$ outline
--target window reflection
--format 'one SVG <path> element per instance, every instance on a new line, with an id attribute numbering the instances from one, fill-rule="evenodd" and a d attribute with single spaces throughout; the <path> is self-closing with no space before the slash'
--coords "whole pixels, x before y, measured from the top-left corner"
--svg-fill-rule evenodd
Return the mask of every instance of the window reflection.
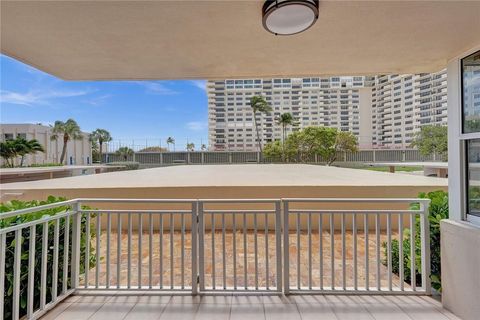
<path id="1" fill-rule="evenodd" d="M 468 170 L 468 214 L 480 215 L 480 139 L 467 140 Z"/>
<path id="2" fill-rule="evenodd" d="M 462 59 L 462 76 L 463 88 L 462 92 L 463 108 L 463 133 L 480 132 L 480 51 L 479 51 L 463 59 Z"/>

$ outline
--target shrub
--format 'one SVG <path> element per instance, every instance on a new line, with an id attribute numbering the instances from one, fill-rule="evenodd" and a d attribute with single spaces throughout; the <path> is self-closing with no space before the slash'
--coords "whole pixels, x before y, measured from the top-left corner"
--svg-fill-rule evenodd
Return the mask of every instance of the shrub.
<path id="1" fill-rule="evenodd" d="M 13 287 L 13 272 L 15 244 L 15 232 L 8 232 L 6 238 L 5 283 L 4 308 L 3 318 L 8 319 L 12 317 Z M 26 314 L 29 262 L 29 251 L 30 227 L 22 229 L 21 237 L 20 296 L 20 317 Z M 0 219 L 0 229 L 32 221 L 38 220 L 45 216 L 52 216 L 68 210 L 70 206 L 62 206 L 55 208 L 49 209 L 4 219 Z M 41 244 L 44 236 L 42 224 L 37 224 L 36 229 L 35 239 L 36 244 L 34 275 L 34 308 L 38 308 L 40 303 L 41 251 Z M 53 270 L 54 221 L 48 222 L 48 247 L 49 249 L 47 257 L 47 291 L 46 303 L 50 302 L 52 298 Z M 38 206 L 58 202 L 65 201 L 65 198 L 58 198 L 51 196 L 45 201 L 22 201 L 14 200 L 0 204 L 0 213 Z M 59 247 L 57 293 L 61 293 L 63 286 L 63 273 L 64 267 L 63 263 L 64 253 L 65 219 L 59 219 Z M 83 273 L 85 269 L 85 257 L 87 245 L 86 240 L 86 218 L 82 216 L 81 223 L 80 254 L 80 273 Z M 68 262 L 68 272 L 71 273 L 71 266 L 72 238 L 71 235 L 69 239 Z M 95 255 L 91 255 L 89 259 L 89 269 L 96 265 Z M 71 289 L 71 280 L 69 276 L 67 287 Z M 70 219 L 70 233 L 72 229 L 72 219 Z M 91 231 L 91 237 L 94 238 L 95 234 Z M 89 252 L 93 252 L 92 245 Z M 94 230 L 93 225 L 89 230 Z"/>
<path id="2" fill-rule="evenodd" d="M 116 166 L 124 166 L 125 168 L 125 170 L 135 170 L 139 169 L 139 162 L 127 161 L 122 161 L 124 162 L 118 161 L 120 162 L 113 162 L 107 163 L 107 165 Z"/>
<path id="3" fill-rule="evenodd" d="M 53 167 L 64 166 L 64 164 L 60 163 L 45 163 L 41 164 L 32 164 L 28 166 L 30 167 Z"/>
<path id="4" fill-rule="evenodd" d="M 431 277 L 432 287 L 436 290 L 441 291 L 441 272 L 440 249 L 440 220 L 449 218 L 448 199 L 448 193 L 440 190 L 432 192 L 419 194 L 419 198 L 427 198 L 431 200 L 429 211 L 430 237 L 430 243 Z M 411 283 L 411 275 L 410 265 L 411 260 L 410 247 L 410 230 L 405 228 L 403 243 L 403 255 L 405 278 L 406 283 Z M 415 239 L 416 279 L 417 285 L 421 285 L 421 249 L 420 226 L 420 217 L 417 215 L 415 225 L 416 232 Z M 392 261 L 392 272 L 399 275 L 399 243 L 397 239 L 393 239 L 391 243 Z M 387 265 L 387 244 L 385 241 L 382 245 L 384 249 L 384 259 L 383 263 Z M 410 209 L 418 209 L 420 204 L 412 204 Z"/>

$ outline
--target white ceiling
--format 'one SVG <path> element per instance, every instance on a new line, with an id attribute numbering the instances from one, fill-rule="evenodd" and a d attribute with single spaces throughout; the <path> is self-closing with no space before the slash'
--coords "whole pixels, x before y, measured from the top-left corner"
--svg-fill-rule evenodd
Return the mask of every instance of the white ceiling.
<path id="1" fill-rule="evenodd" d="M 480 44 L 480 1 L 320 1 L 320 14 L 317 23 L 306 32 L 292 36 L 274 36 L 263 29 L 261 18 L 262 1 L 201 1 L 39 1 L 9 1 L 1 0 L 1 52 L 64 79 L 79 80 L 118 79 L 208 79 L 237 77 L 378 74 L 383 73 L 416 73 L 434 71 L 444 68 L 448 60 L 462 52 Z"/>

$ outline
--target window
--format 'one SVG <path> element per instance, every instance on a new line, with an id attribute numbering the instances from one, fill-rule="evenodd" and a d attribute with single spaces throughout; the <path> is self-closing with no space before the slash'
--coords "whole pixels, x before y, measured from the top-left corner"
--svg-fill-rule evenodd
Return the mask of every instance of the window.
<path id="1" fill-rule="evenodd" d="M 25 133 L 18 133 L 17 135 L 17 139 L 18 138 L 26 139 L 27 138 L 27 134 Z"/>
<path id="2" fill-rule="evenodd" d="M 4 139 L 5 141 L 9 140 L 13 140 L 14 138 L 14 137 L 13 133 L 5 133 L 4 135 Z"/>
<path id="3" fill-rule="evenodd" d="M 467 184 L 468 188 L 467 197 L 467 213 L 480 216 L 480 139 L 472 139 L 467 141 L 466 145 L 467 159 Z"/>
<path id="4" fill-rule="evenodd" d="M 462 73 L 462 100 L 463 122 L 463 133 L 480 132 L 480 108 L 476 103 L 480 101 L 480 51 L 479 51 L 463 59 L 461 63 Z"/>

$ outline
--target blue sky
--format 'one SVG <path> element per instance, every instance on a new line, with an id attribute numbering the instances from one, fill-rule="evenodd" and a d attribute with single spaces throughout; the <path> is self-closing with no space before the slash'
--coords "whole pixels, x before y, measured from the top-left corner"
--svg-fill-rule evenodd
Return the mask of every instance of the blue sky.
<path id="1" fill-rule="evenodd" d="M 207 144 L 208 119 L 207 98 L 205 86 L 206 82 L 202 80 L 140 81 L 64 81 L 6 56 L 0 55 L 1 80 L 0 85 L 0 123 L 35 123 L 52 124 L 56 120 L 76 119 L 83 131 L 89 132 L 97 128 L 103 128 L 109 130 L 115 140 L 119 140 L 124 144 L 144 145 L 148 139 L 148 145 L 159 145 L 161 139 L 164 146 L 167 136 L 175 137 L 177 149 L 183 149 L 188 139 L 199 147 L 201 142 Z"/>

